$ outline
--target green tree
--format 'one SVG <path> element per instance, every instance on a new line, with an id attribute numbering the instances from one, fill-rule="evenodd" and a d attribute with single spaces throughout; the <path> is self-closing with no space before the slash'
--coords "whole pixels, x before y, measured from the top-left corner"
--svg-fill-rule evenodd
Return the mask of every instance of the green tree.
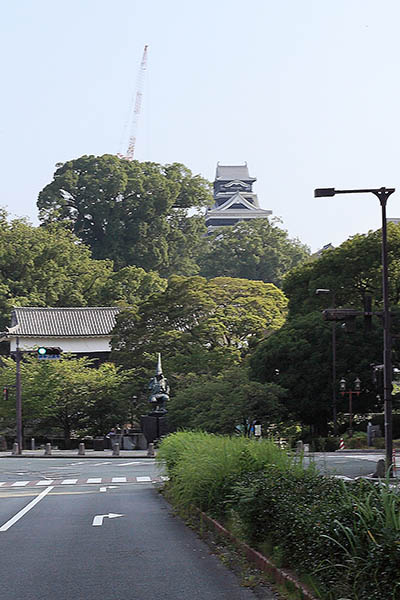
<path id="1" fill-rule="evenodd" d="M 161 351 L 168 375 L 174 373 L 177 378 L 188 372 L 215 374 L 240 360 L 250 346 L 263 335 L 280 327 L 284 322 L 286 310 L 286 300 L 282 292 L 272 284 L 242 279 L 218 278 L 210 280 L 197 276 L 189 278 L 174 276 L 169 279 L 166 291 L 154 295 L 134 309 L 125 311 L 119 316 L 113 339 L 114 357 L 120 363 L 129 367 L 145 366 L 153 370 L 156 353 Z"/>
<path id="2" fill-rule="evenodd" d="M 380 309 L 382 298 L 382 286 L 381 231 L 377 230 L 364 235 L 358 234 L 350 238 L 337 248 L 327 250 L 318 258 L 310 262 L 298 266 L 290 271 L 284 278 L 283 289 L 289 300 L 289 317 L 301 314 L 306 314 L 321 307 L 323 301 L 314 293 L 317 288 L 327 288 L 336 292 L 336 306 L 363 307 L 363 300 L 366 294 L 371 294 L 375 301 L 376 310 Z M 400 227 L 388 222 L 388 254 L 390 297 L 391 305 L 397 305 L 400 300 Z"/>
<path id="3" fill-rule="evenodd" d="M 54 180 L 40 192 L 38 200 L 39 216 L 44 225 L 56 222 L 68 227 L 86 244 L 90 247 L 95 259 L 112 259 L 117 269 L 130 265 L 141 267 L 147 271 L 154 270 L 164 276 L 172 273 L 181 274 L 192 274 L 197 272 L 196 257 L 204 243 L 204 217 L 199 210 L 211 203 L 210 184 L 199 176 L 193 176 L 189 169 L 178 163 L 164 166 L 150 162 L 127 161 L 112 155 L 84 156 L 59 165 L 54 175 Z"/>
<path id="4" fill-rule="evenodd" d="M 32 432 L 45 434 L 53 428 L 60 429 L 68 442 L 73 432 L 95 434 L 105 434 L 108 429 L 129 416 L 128 394 L 131 383 L 131 374 L 127 372 L 122 373 L 114 364 L 105 363 L 96 369 L 92 367 L 90 359 L 64 357 L 58 360 L 40 360 L 33 355 L 25 355 L 21 365 L 23 416 L 24 426 L 30 428 Z M 0 371 L 0 385 L 10 386 L 8 404 L 3 401 L 0 411 L 3 429 L 7 426 L 12 427 L 15 420 L 15 381 L 15 362 L 10 358 L 2 358 L 2 367 Z"/>
<path id="5" fill-rule="evenodd" d="M 112 272 L 112 263 L 108 261 L 96 261 L 92 259 L 89 249 L 78 243 L 77 239 L 69 232 L 60 227 L 52 227 L 45 229 L 34 227 L 23 219 L 7 220 L 7 212 L 1 211 L 0 218 L 0 325 L 3 329 L 9 324 L 10 312 L 13 306 L 83 306 L 97 304 L 100 293 Z"/>
<path id="6" fill-rule="evenodd" d="M 286 231 L 266 219 L 241 222 L 232 227 L 220 227 L 209 237 L 205 252 L 200 261 L 200 274 L 208 278 L 222 276 L 245 278 L 252 280 L 260 280 L 273 283 L 279 286 L 283 275 L 294 266 L 308 259 L 310 250 L 298 240 L 290 240 Z"/>
<path id="7" fill-rule="evenodd" d="M 196 376 L 192 374 L 185 376 L 186 383 L 171 399 L 168 406 L 168 414 L 169 422 L 176 428 L 183 428 L 200 429 L 210 432 L 224 434 L 233 434 L 236 427 L 257 419 L 262 424 L 264 431 L 273 423 L 281 421 L 286 412 L 283 400 L 286 392 L 277 385 L 273 383 L 262 384 L 248 379 L 247 370 L 242 364 L 231 368 L 212 378 L 205 375 Z"/>
<path id="8" fill-rule="evenodd" d="M 272 382 L 278 383 L 287 390 L 286 406 L 290 414 L 303 423 L 312 426 L 316 434 L 327 435 L 328 423 L 332 418 L 332 399 L 331 376 L 332 363 L 331 324 L 324 322 L 319 310 L 307 315 L 294 317 L 287 321 L 283 327 L 259 344 L 250 358 L 251 376 L 261 383 Z M 382 410 L 382 401 L 377 398 L 377 391 L 374 387 L 371 364 L 382 364 L 382 326 L 378 320 L 374 321 L 370 332 L 364 330 L 362 318 L 357 318 L 355 332 L 349 333 L 338 324 L 336 342 L 336 369 L 338 381 L 343 377 L 350 383 L 358 376 L 362 383 L 362 393 L 353 399 L 353 409 L 355 413 L 362 414 L 371 410 L 378 411 Z M 342 397 L 337 386 L 338 412 L 348 412 L 348 397 Z M 397 348 L 394 353 L 395 361 L 399 359 Z"/>

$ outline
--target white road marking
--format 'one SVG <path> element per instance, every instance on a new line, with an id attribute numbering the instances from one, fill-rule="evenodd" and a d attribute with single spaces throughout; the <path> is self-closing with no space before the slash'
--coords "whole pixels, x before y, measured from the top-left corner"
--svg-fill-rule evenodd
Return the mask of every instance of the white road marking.
<path id="1" fill-rule="evenodd" d="M 93 526 L 102 526 L 104 518 L 108 518 L 110 519 L 125 516 L 122 514 L 108 513 L 110 514 L 102 515 L 96 515 L 93 520 L 92 525 Z"/>
<path id="2" fill-rule="evenodd" d="M 12 487 L 23 487 L 27 485 L 27 484 L 31 482 L 27 481 L 20 481 L 18 482 L 14 482 L 12 485 Z"/>
<path id="3" fill-rule="evenodd" d="M 99 491 L 102 492 L 106 492 L 108 488 L 109 489 L 116 489 L 119 487 L 117 486 L 104 486 L 106 487 L 101 487 Z"/>
<path id="4" fill-rule="evenodd" d="M 61 485 L 67 485 L 76 484 L 78 480 L 76 479 L 66 479 L 61 482 Z"/>
<path id="5" fill-rule="evenodd" d="M 90 478 L 86 480 L 88 484 L 96 483 L 100 483 L 102 482 L 102 478 Z"/>
<path id="6" fill-rule="evenodd" d="M 49 485 L 54 482 L 52 481 L 54 480 L 49 479 L 51 480 L 43 480 L 36 483 L 37 486 L 44 486 Z"/>
<path id="7" fill-rule="evenodd" d="M 111 483 L 125 483 L 127 482 L 127 478 L 125 477 L 113 477 L 111 481 L 113 482 Z"/>
<path id="8" fill-rule="evenodd" d="M 136 465 L 143 464 L 143 463 L 136 461 L 135 462 L 121 463 L 116 465 L 116 466 L 121 467 L 133 465 Z"/>
<path id="9" fill-rule="evenodd" d="M 111 462 L 100 462 L 102 463 L 98 463 L 90 465 L 91 466 L 96 466 L 109 465 L 113 463 Z"/>
<path id="10" fill-rule="evenodd" d="M 39 502 L 52 490 L 54 486 L 50 486 L 44 490 L 33 500 L 13 517 L 2 526 L 0 528 L 0 532 L 6 531 L 20 519 Z"/>
<path id="11" fill-rule="evenodd" d="M 151 481 L 151 477 L 147 476 L 142 476 L 144 477 L 138 477 L 136 478 L 138 482 L 147 482 Z"/>
<path id="12" fill-rule="evenodd" d="M 0 486 L 1 486 L 7 482 L 0 482 Z"/>

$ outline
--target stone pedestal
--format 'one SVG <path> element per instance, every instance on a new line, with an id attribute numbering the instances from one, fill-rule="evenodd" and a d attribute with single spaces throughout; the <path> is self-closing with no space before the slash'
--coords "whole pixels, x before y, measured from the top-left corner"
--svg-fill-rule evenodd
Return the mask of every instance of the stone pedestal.
<path id="1" fill-rule="evenodd" d="M 155 411 L 147 415 L 141 416 L 141 427 L 148 444 L 153 442 L 163 436 L 169 433 L 167 418 L 166 412 L 159 412 Z"/>

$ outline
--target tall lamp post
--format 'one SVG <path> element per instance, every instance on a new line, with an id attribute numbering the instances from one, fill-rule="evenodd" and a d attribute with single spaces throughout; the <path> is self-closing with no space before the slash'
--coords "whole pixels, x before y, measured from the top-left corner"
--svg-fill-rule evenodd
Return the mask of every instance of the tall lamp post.
<path id="1" fill-rule="evenodd" d="M 334 435 L 338 434 L 337 433 L 337 418 L 336 395 L 336 323 L 334 320 L 332 323 L 332 339 L 331 343 L 332 347 L 332 403 L 333 425 Z M 315 290 L 317 295 L 322 294 L 331 294 L 332 302 L 332 308 L 335 308 L 335 291 L 328 289 L 319 288 Z"/>
<path id="2" fill-rule="evenodd" d="M 384 349 L 383 353 L 384 375 L 384 404 L 385 426 L 385 439 L 386 469 L 391 471 L 393 443 L 392 434 L 392 368 L 391 345 L 391 320 L 389 302 L 388 275 L 387 244 L 387 231 L 386 208 L 387 201 L 391 194 L 395 193 L 395 188 L 391 188 L 381 187 L 381 188 L 338 190 L 334 188 L 319 188 L 314 190 L 314 197 L 329 197 L 339 194 L 372 193 L 379 199 L 381 207 L 382 219 L 382 281 L 383 303 L 383 335 Z"/>
<path id="3" fill-rule="evenodd" d="M 351 439 L 353 432 L 352 422 L 353 420 L 353 411 L 352 398 L 354 393 L 359 396 L 361 388 L 361 380 L 357 377 L 354 382 L 354 389 L 346 391 L 346 380 L 343 378 L 341 379 L 339 384 L 340 386 L 340 392 L 343 397 L 347 393 L 349 397 L 349 436 Z"/>

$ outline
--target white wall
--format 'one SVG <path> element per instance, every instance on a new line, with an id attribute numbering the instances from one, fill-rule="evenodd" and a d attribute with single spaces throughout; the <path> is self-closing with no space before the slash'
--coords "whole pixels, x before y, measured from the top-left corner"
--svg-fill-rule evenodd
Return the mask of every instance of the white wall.
<path id="1" fill-rule="evenodd" d="M 38 338 L 19 338 L 20 350 L 32 350 L 40 346 L 49 347 L 60 347 L 64 353 L 69 352 L 76 353 L 109 352 L 111 349 L 110 343 L 111 339 L 109 335 L 102 337 L 95 337 L 91 338 L 87 337 L 61 338 L 52 337 L 46 338 L 42 337 Z M 16 338 L 11 338 L 10 343 L 10 351 L 16 351 Z"/>

